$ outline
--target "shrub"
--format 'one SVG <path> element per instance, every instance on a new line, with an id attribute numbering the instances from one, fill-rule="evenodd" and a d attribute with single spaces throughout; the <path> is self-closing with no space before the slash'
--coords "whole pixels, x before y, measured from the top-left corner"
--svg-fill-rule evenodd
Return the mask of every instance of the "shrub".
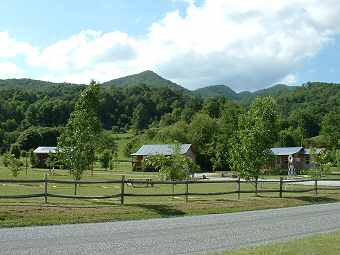
<path id="1" fill-rule="evenodd" d="M 34 167 L 32 168 L 38 167 L 39 164 L 37 155 L 34 153 L 33 154 L 33 150 L 30 150 L 29 154 L 31 167 Z"/>
<path id="2" fill-rule="evenodd" d="M 8 159 L 8 167 L 9 169 L 12 173 L 13 177 L 17 177 L 22 169 L 21 166 L 22 168 L 23 163 L 12 154 L 9 154 Z"/>
<path id="3" fill-rule="evenodd" d="M 10 153 L 4 153 L 3 156 L 3 165 L 6 167 L 8 167 L 9 162 L 10 158 L 9 160 L 10 157 Z"/>
<path id="4" fill-rule="evenodd" d="M 13 156 L 17 159 L 19 159 L 21 154 L 20 146 L 17 144 L 12 144 L 10 150 L 10 154 L 15 155 Z"/>
<path id="5" fill-rule="evenodd" d="M 99 159 L 102 167 L 106 169 L 108 169 L 110 166 L 110 162 L 112 158 L 112 152 L 109 150 L 104 150 L 102 154 L 101 154 Z"/>

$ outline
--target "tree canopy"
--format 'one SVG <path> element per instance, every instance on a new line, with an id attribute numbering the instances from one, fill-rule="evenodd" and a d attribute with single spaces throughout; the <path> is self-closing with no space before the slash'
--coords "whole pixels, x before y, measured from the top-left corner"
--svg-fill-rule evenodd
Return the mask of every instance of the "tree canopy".
<path id="1" fill-rule="evenodd" d="M 71 114 L 65 129 L 64 129 L 58 142 L 58 151 L 64 163 L 71 171 L 74 177 L 74 179 L 79 180 L 85 170 L 90 168 L 95 159 L 95 151 L 100 139 L 101 125 L 98 116 L 99 92 L 99 85 L 92 81 L 91 83 L 80 95 L 76 103 L 74 111 Z"/>
<path id="2" fill-rule="evenodd" d="M 262 98 L 257 98 L 247 113 L 240 116 L 239 127 L 235 134 L 232 138 L 229 152 L 230 156 L 230 163 L 233 170 L 239 172 L 240 176 L 249 180 L 256 179 L 260 176 L 262 167 L 271 159 L 271 153 L 270 149 L 276 140 L 277 128 L 277 119 L 276 104 L 271 97 L 266 97 Z"/>

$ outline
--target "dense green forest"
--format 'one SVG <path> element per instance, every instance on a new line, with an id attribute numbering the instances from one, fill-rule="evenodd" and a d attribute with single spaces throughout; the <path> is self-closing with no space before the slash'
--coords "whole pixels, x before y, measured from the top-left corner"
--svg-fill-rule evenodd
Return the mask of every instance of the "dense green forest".
<path id="1" fill-rule="evenodd" d="M 275 146 L 310 146 L 335 148 L 340 146 L 340 88 L 339 84 L 313 83 L 308 83 L 298 87 L 290 87 L 283 85 L 278 85 L 261 91 L 236 93 L 226 86 L 226 94 L 222 94 L 223 86 L 214 86 L 196 91 L 189 91 L 172 82 L 163 79 L 149 70 L 139 75 L 130 76 L 109 82 L 101 86 L 99 108 L 99 115 L 103 128 L 114 133 L 130 132 L 136 136 L 127 144 L 125 151 L 127 155 L 143 143 L 156 142 L 178 142 L 193 143 L 198 153 L 198 159 L 201 166 L 212 169 L 223 169 L 227 168 L 228 141 L 238 127 L 239 116 L 247 110 L 250 104 L 256 97 L 269 95 L 274 98 L 278 107 L 279 123 Z M 0 80 L 0 146 L 2 152 L 9 150 L 13 147 L 18 147 L 22 150 L 29 150 L 40 145 L 56 145 L 57 139 L 61 132 L 74 108 L 75 101 L 85 85 L 46 82 L 27 79 Z"/>

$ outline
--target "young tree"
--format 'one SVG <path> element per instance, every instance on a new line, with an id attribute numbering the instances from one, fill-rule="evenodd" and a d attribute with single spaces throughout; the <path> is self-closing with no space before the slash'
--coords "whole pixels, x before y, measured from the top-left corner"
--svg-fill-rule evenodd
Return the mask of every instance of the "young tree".
<path id="1" fill-rule="evenodd" d="M 145 163 L 147 167 L 151 167 L 157 169 L 159 172 L 160 177 L 164 180 L 172 180 L 170 181 L 183 180 L 188 179 L 191 173 L 198 169 L 198 167 L 191 159 L 184 155 L 180 154 L 180 146 L 175 144 L 173 149 L 175 153 L 172 155 L 157 155 L 149 157 L 145 159 Z M 175 184 L 172 184 L 172 194 L 174 194 Z"/>
<path id="2" fill-rule="evenodd" d="M 180 150 L 179 146 L 175 145 L 174 148 L 174 155 L 157 155 L 146 158 L 145 161 L 146 166 L 154 168 L 159 171 L 160 177 L 164 180 L 171 180 L 171 181 L 188 179 L 189 175 L 199 168 L 197 166 L 191 159 L 184 155 L 180 154 Z"/>
<path id="3" fill-rule="evenodd" d="M 64 165 L 68 166 L 75 180 L 80 180 L 84 171 L 91 167 L 95 159 L 95 151 L 101 132 L 101 125 L 98 116 L 97 108 L 99 101 L 99 93 L 100 87 L 96 82 L 92 81 L 88 87 L 83 91 L 76 102 L 74 111 L 71 114 L 66 127 L 63 131 L 61 136 L 58 141 L 58 150 L 59 156 Z"/>
<path id="4" fill-rule="evenodd" d="M 22 166 L 22 162 L 18 159 L 12 154 L 8 154 L 8 167 L 11 172 L 13 176 L 14 177 L 16 178 L 19 174 L 22 169 L 21 166 Z"/>
<path id="5" fill-rule="evenodd" d="M 111 158 L 109 165 L 109 169 L 112 170 L 115 168 L 116 164 L 118 165 L 119 163 L 118 153 L 116 152 L 114 152 L 113 158 Z"/>
<path id="6" fill-rule="evenodd" d="M 230 157 L 230 162 L 232 169 L 238 171 L 241 177 L 250 180 L 257 180 L 261 173 L 261 169 L 272 157 L 270 150 L 270 148 L 276 139 L 277 129 L 276 125 L 277 121 L 276 105 L 274 101 L 271 97 L 265 97 L 261 98 L 257 98 L 248 112 L 241 116 L 238 130 L 231 140 L 229 153 Z"/>
<path id="7" fill-rule="evenodd" d="M 4 153 L 3 156 L 3 165 L 6 167 L 8 167 L 11 155 L 10 153 Z"/>
<path id="8" fill-rule="evenodd" d="M 38 166 L 39 164 L 37 155 L 34 153 L 32 149 L 29 151 L 29 156 L 31 167 L 34 168 Z"/>
<path id="9" fill-rule="evenodd" d="M 15 158 L 19 159 L 21 154 L 20 146 L 17 144 L 12 144 L 11 148 L 10 149 L 10 154 L 14 155 L 15 157 Z"/>
<path id="10" fill-rule="evenodd" d="M 112 159 L 112 152 L 109 150 L 104 150 L 102 154 L 100 155 L 99 159 L 102 167 L 106 169 L 107 170 L 110 166 L 110 162 Z"/>
<path id="11" fill-rule="evenodd" d="M 328 173 L 330 172 L 332 164 L 331 163 L 330 154 L 327 150 L 323 150 L 319 153 L 318 154 L 314 148 L 312 148 L 311 151 L 311 159 L 313 164 L 312 168 L 308 171 L 308 174 L 312 176 L 313 178 L 318 179 L 319 179 L 324 176 Z"/>
<path id="12" fill-rule="evenodd" d="M 25 158 L 24 159 L 25 170 L 26 176 L 28 173 L 28 157 L 27 159 L 28 155 L 27 151 L 22 151 L 21 153 L 21 157 Z"/>

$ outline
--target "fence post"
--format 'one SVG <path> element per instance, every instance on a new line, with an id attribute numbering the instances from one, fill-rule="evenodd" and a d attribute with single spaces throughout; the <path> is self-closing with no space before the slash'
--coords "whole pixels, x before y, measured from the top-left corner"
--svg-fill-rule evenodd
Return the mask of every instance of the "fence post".
<path id="1" fill-rule="evenodd" d="M 256 177 L 255 182 L 255 196 L 259 195 L 258 194 L 258 177 Z"/>
<path id="2" fill-rule="evenodd" d="M 188 199 L 189 189 L 189 184 L 187 179 L 186 182 L 186 186 L 185 195 L 186 203 L 188 203 Z"/>
<path id="3" fill-rule="evenodd" d="M 283 188 L 283 177 L 280 177 L 280 186 L 279 197 L 282 198 Z"/>
<path id="4" fill-rule="evenodd" d="M 124 205 L 124 195 L 125 181 L 125 175 L 123 175 L 121 181 L 121 205 Z"/>
<path id="5" fill-rule="evenodd" d="M 48 201 L 47 202 L 48 192 L 48 183 L 47 174 L 45 171 L 44 178 L 44 202 L 47 203 Z"/>
<path id="6" fill-rule="evenodd" d="M 77 180 L 74 180 L 74 196 L 78 195 L 77 194 Z M 74 199 L 76 199 L 75 197 Z"/>
<path id="7" fill-rule="evenodd" d="M 240 176 L 238 176 L 237 183 L 237 188 L 238 200 L 240 200 L 241 188 L 241 183 Z"/>
<path id="8" fill-rule="evenodd" d="M 318 194 L 318 181 L 316 178 L 314 184 L 315 196 L 319 195 Z"/>

